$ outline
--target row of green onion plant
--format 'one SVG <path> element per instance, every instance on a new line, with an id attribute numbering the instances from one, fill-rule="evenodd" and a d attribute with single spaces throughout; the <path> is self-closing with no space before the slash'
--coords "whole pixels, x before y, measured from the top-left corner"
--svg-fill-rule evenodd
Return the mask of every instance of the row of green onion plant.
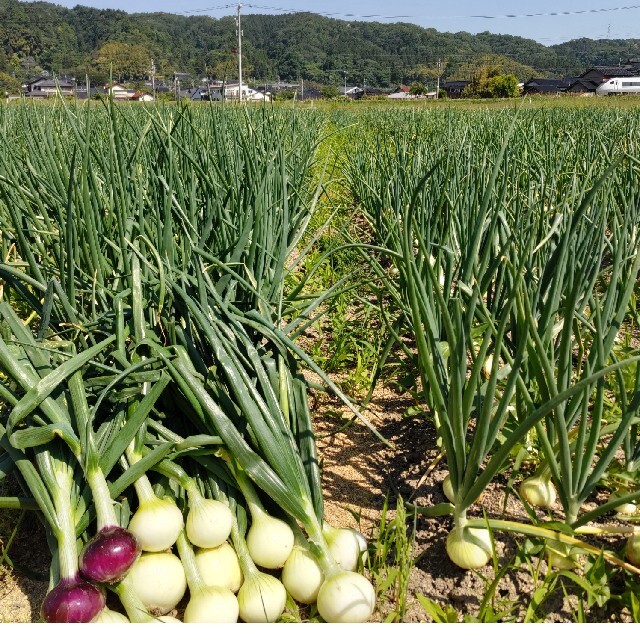
<path id="1" fill-rule="evenodd" d="M 447 494 L 454 504 L 454 526 L 446 544 L 451 559 L 464 568 L 480 568 L 494 553 L 486 521 L 467 521 L 467 511 L 509 459 L 512 450 L 534 427 L 544 455 L 543 481 L 553 477 L 572 533 L 591 532 L 580 526 L 626 500 L 621 496 L 578 518 L 577 512 L 606 471 L 637 416 L 639 396 L 625 397 L 623 417 L 611 430 L 600 429 L 605 383 L 637 365 L 637 354 L 622 361 L 612 359 L 612 346 L 626 316 L 640 265 L 637 257 L 638 203 L 632 186 L 638 183 L 638 163 L 629 155 L 614 163 L 606 152 L 589 164 L 596 150 L 584 146 L 586 170 L 567 172 L 578 159 L 574 142 L 556 145 L 556 168 L 533 156 L 525 135 L 534 123 L 510 117 L 508 134 L 492 131 L 492 138 L 477 142 L 468 127 L 469 145 L 432 156 L 433 140 L 424 145 L 378 133 L 376 145 L 387 151 L 380 158 L 370 153 L 368 140 L 354 153 L 346 176 L 353 194 L 370 223 L 378 246 L 362 246 L 362 253 L 384 286 L 378 292 L 390 337 L 385 357 L 397 343 L 420 376 L 419 399 L 435 422 L 449 468 Z M 489 520 L 490 526 L 558 540 L 558 533 L 521 523 Z M 415 341 L 415 352 L 403 340 L 405 330 Z M 628 566 L 608 552 L 610 560 Z M 556 491 L 545 484 L 548 495 Z"/>
<path id="2" fill-rule="evenodd" d="M 212 473 L 246 489 L 254 525 L 258 520 L 257 501 L 242 473 L 304 527 L 324 579 L 318 594 L 320 614 L 328 621 L 365 621 L 374 610 L 373 588 L 365 578 L 338 565 L 324 536 L 336 536 L 323 522 L 322 497 L 306 383 L 298 368 L 297 357 L 315 366 L 293 342 L 285 321 L 294 310 L 299 321 L 315 311 L 313 301 L 300 305 L 284 296 L 284 280 L 308 218 L 308 157 L 298 158 L 300 138 L 291 136 L 287 148 L 267 111 L 250 117 L 245 111 L 161 112 L 121 112 L 108 105 L 105 117 L 90 111 L 57 111 L 51 115 L 68 133 L 68 140 L 51 135 L 47 113 L 22 112 L 40 127 L 50 153 L 37 156 L 27 144 L 23 163 L 2 163 L 3 264 L 4 295 L 29 315 L 37 341 L 65 339 L 75 344 L 79 360 L 93 371 L 84 377 L 91 400 L 83 402 L 74 427 L 80 441 L 79 455 L 84 456 L 95 423 L 95 459 L 109 481 L 110 498 L 139 505 L 133 516 L 123 515 L 143 551 L 124 578 L 112 586 L 132 621 L 152 620 L 148 613 L 164 614 L 179 602 L 188 583 L 194 595 L 202 591 L 202 580 L 189 548 L 203 539 L 189 539 L 189 517 L 207 510 L 196 480 L 210 483 Z M 76 439 L 46 423 L 34 431 L 23 423 L 32 417 L 23 411 L 18 418 L 23 443 L 28 435 L 46 447 L 62 434 L 73 444 Z M 224 444 L 233 460 L 233 475 L 211 462 L 212 450 L 191 444 Z M 167 601 L 145 591 L 158 573 L 158 562 L 165 566 L 159 573 L 173 576 Z M 201 461 L 195 477 L 170 459 L 175 455 Z M 58 371 L 48 394 L 63 394 L 66 366 Z M 242 557 L 242 528 L 231 521 L 231 538 Z M 227 137 L 224 126 L 236 117 L 248 120 Z M 5 364 L 13 398 L 21 380 Z M 145 473 L 161 473 L 170 485 L 151 484 Z M 350 587 L 351 599 L 336 599 L 334 591 Z M 176 543 L 183 562 L 164 549 Z M 354 549 L 360 554 L 360 540 L 346 531 Z M 263 156 L 254 154 L 256 141 L 264 141 Z M 188 512 L 186 536 L 181 533 L 184 510 Z M 109 346 L 98 359 L 95 351 Z M 230 143 L 240 137 L 242 146 Z M 39 415 L 39 406 L 28 406 Z"/>

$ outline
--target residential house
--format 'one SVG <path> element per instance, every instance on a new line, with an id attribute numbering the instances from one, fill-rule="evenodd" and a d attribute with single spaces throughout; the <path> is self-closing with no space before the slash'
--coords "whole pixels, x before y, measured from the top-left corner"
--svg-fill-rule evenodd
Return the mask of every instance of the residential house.
<path id="1" fill-rule="evenodd" d="M 364 93 L 364 89 L 357 86 L 349 87 L 342 86 L 338 88 L 340 96 L 345 96 L 350 98 L 357 99 L 361 98 Z"/>
<path id="2" fill-rule="evenodd" d="M 414 99 L 417 97 L 409 92 L 409 87 L 404 85 L 395 88 L 388 96 L 389 99 L 398 100 Z"/>
<path id="3" fill-rule="evenodd" d="M 136 94 L 136 90 L 130 89 L 119 83 L 115 83 L 111 84 L 107 83 L 104 88 L 106 93 L 111 96 L 115 100 L 130 100 Z"/>
<path id="4" fill-rule="evenodd" d="M 251 88 L 243 83 L 240 91 L 239 83 L 218 83 L 210 85 L 208 92 L 208 99 L 213 101 L 228 100 L 237 100 L 241 97 L 242 101 L 270 101 L 271 97 L 269 93 L 264 93 Z"/>
<path id="5" fill-rule="evenodd" d="M 471 82 L 471 80 L 459 80 L 457 81 L 445 81 L 440 84 L 440 89 L 444 91 L 448 98 L 455 99 L 460 99 L 464 90 Z"/>
<path id="6" fill-rule="evenodd" d="M 577 78 L 563 78 L 559 79 L 543 78 L 532 78 L 523 84 L 522 93 L 525 95 L 537 94 L 556 95 L 566 93 L 571 85 Z"/>
<path id="7" fill-rule="evenodd" d="M 146 102 L 150 102 L 154 101 L 154 96 L 149 93 L 145 91 L 136 91 L 130 98 L 131 101 Z"/>
<path id="8" fill-rule="evenodd" d="M 573 80 L 567 90 L 567 93 L 585 95 L 589 94 L 594 95 L 597 88 L 600 85 L 596 82 L 592 80 L 587 80 L 580 78 Z"/>
<path id="9" fill-rule="evenodd" d="M 23 85 L 23 90 L 26 97 L 35 98 L 47 98 L 58 93 L 63 96 L 73 96 L 75 86 L 72 80 L 60 78 L 40 77 Z"/>
<path id="10" fill-rule="evenodd" d="M 582 80 L 596 82 L 598 86 L 614 77 L 632 77 L 640 75 L 640 68 L 636 68 L 633 64 L 624 64 L 626 65 L 614 66 L 596 66 L 589 69 L 578 77 Z"/>

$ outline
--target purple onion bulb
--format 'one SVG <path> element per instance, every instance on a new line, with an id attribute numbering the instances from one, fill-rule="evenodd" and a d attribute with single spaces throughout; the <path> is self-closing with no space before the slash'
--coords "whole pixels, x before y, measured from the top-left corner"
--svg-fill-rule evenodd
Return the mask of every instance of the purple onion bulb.
<path id="1" fill-rule="evenodd" d="M 136 537 L 129 530 L 116 526 L 102 528 L 95 536 L 93 536 L 84 547 L 79 558 L 79 564 L 80 572 L 84 578 L 95 582 L 112 584 L 120 581 L 140 555 L 141 551 L 140 545 Z"/>
<path id="2" fill-rule="evenodd" d="M 101 612 L 106 602 L 105 593 L 98 587 L 78 577 L 61 580 L 46 596 L 41 607 L 41 618 L 48 623 L 89 623 Z"/>

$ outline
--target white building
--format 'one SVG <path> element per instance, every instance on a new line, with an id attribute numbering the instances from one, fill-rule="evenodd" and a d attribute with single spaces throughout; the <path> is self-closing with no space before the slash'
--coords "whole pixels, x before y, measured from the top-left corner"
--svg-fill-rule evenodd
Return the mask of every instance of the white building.
<path id="1" fill-rule="evenodd" d="M 238 100 L 240 95 L 238 83 L 229 83 L 227 84 L 216 84 L 210 85 L 209 94 L 210 100 L 219 101 L 223 99 L 228 100 Z M 248 87 L 249 86 L 242 83 L 242 101 L 270 101 L 272 96 L 268 93 L 263 93 Z"/>

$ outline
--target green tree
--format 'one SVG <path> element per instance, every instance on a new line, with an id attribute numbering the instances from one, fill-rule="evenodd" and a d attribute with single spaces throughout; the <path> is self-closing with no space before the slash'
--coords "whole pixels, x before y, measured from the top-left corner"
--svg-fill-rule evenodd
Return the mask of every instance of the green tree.
<path id="1" fill-rule="evenodd" d="M 502 98 L 515 97 L 519 96 L 518 80 L 516 76 L 512 74 L 503 74 L 498 66 L 484 66 L 478 69 L 471 82 L 463 91 L 462 96 L 466 98 Z"/>
<path id="2" fill-rule="evenodd" d="M 488 84 L 488 89 L 491 94 L 491 97 L 502 98 L 509 98 L 518 97 L 520 93 L 518 85 L 518 80 L 516 76 L 512 74 L 508 74 L 506 75 L 498 75 L 491 78 Z"/>
<path id="3" fill-rule="evenodd" d="M 21 88 L 21 84 L 19 80 L 12 76 L 3 72 L 0 72 L 0 98 L 4 96 L 6 92 L 10 95 L 16 95 L 20 93 Z"/>
<path id="4" fill-rule="evenodd" d="M 340 94 L 338 88 L 332 85 L 324 85 L 321 90 L 322 97 L 326 99 L 337 98 Z"/>
<path id="5" fill-rule="evenodd" d="M 416 81 L 411 84 L 409 91 L 410 94 L 416 96 L 421 96 L 426 94 L 427 92 L 425 85 L 421 82 Z"/>
<path id="6" fill-rule="evenodd" d="M 103 45 L 98 51 L 96 55 L 95 61 L 99 71 L 103 73 L 112 73 L 114 78 L 120 81 L 139 79 L 144 78 L 149 72 L 151 56 L 147 52 L 146 48 L 138 44 L 130 44 L 112 41 Z"/>

